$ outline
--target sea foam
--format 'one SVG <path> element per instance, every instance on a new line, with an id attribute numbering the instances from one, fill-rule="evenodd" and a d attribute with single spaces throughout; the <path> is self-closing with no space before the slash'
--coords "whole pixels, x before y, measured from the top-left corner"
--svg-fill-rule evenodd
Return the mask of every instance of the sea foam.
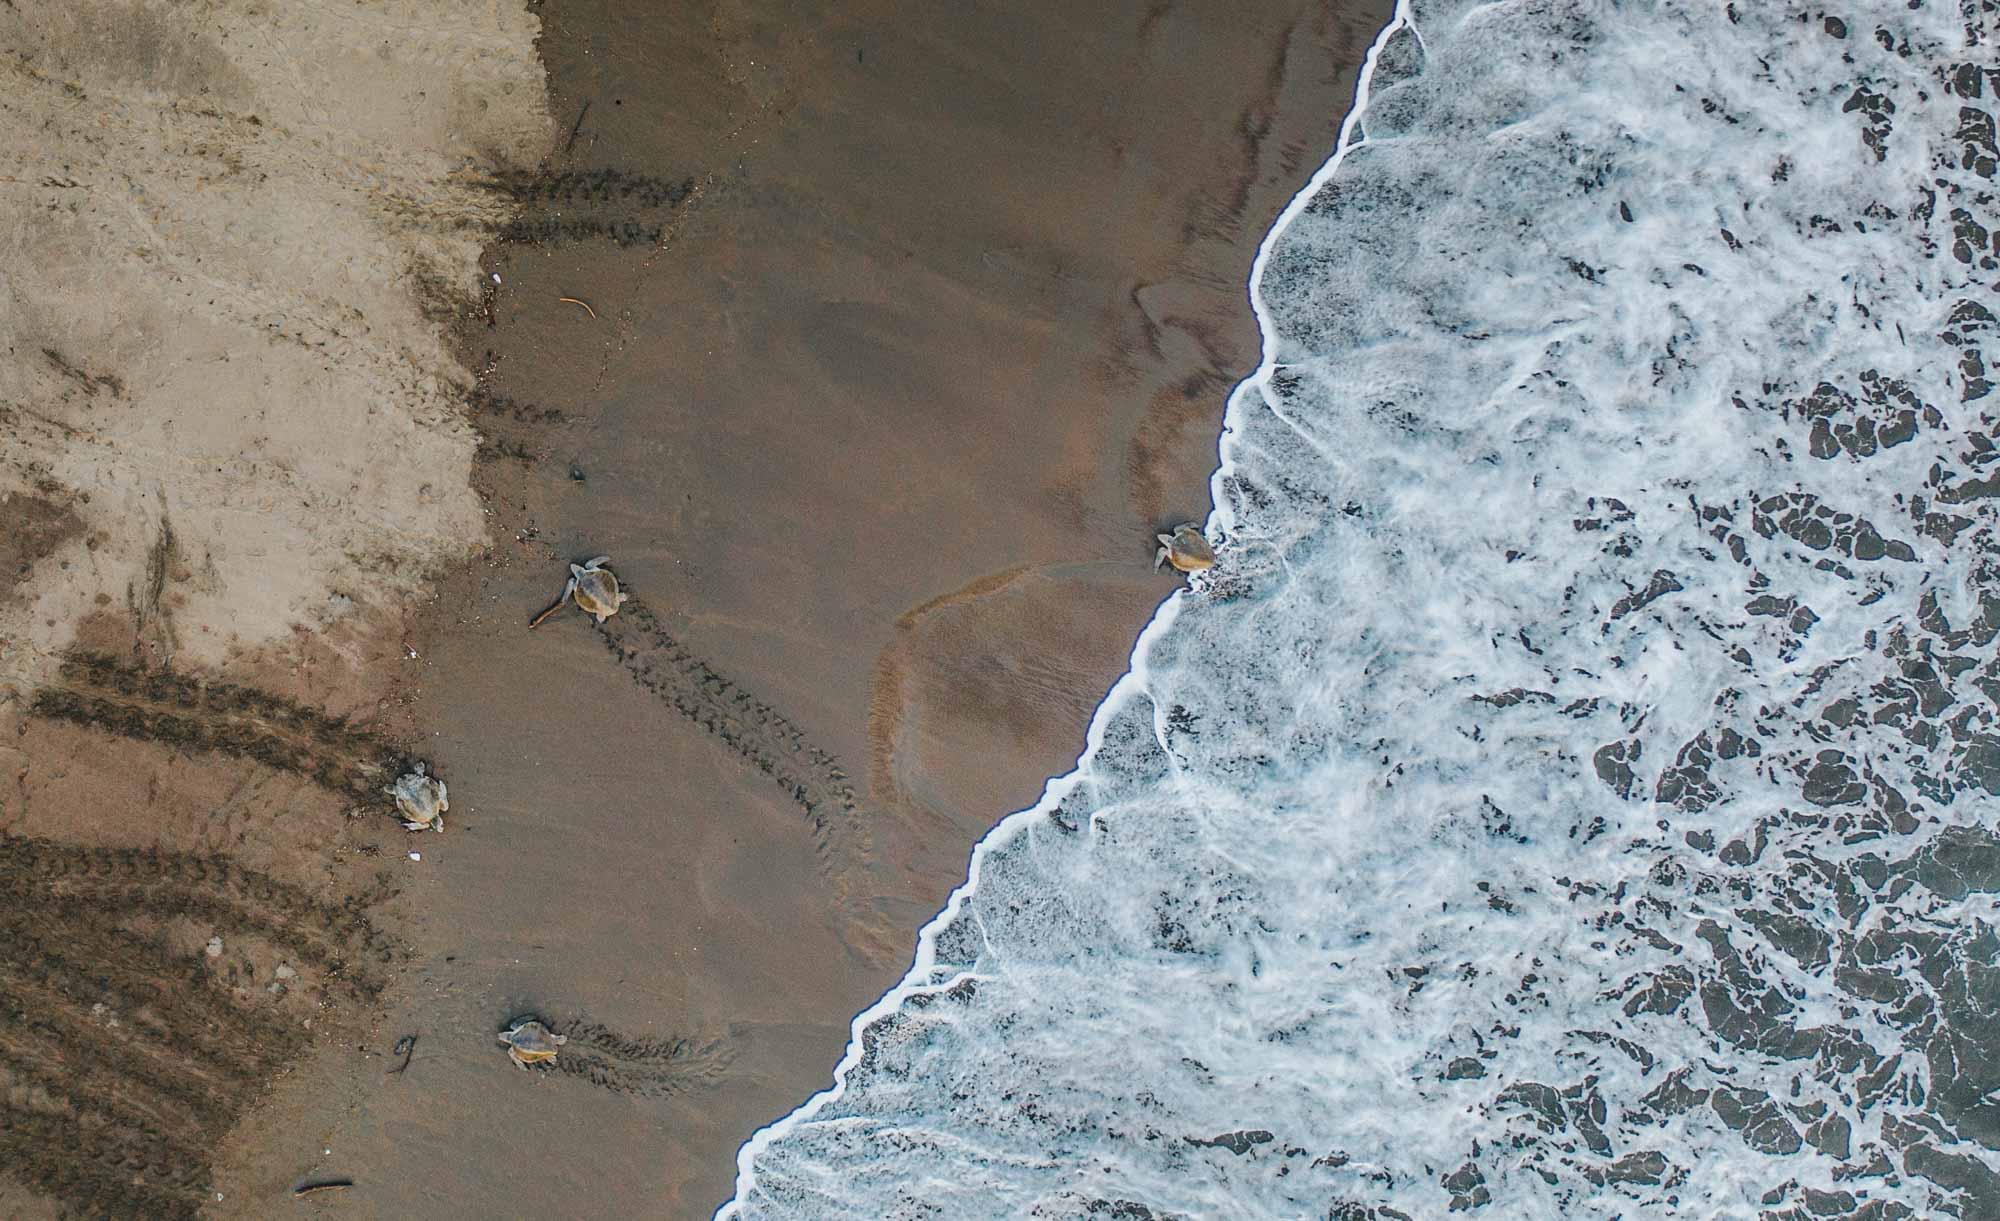
<path id="1" fill-rule="evenodd" d="M 1510 1217 L 1867 1217 L 2000 1216 L 1999 837 L 2000 566 L 1992 548 L 2000 458 L 1991 427 L 1996 269 L 1994 5 L 1913 0 L 1838 13 L 1773 4 L 1438 3 L 1405 3 L 1375 46 L 1337 152 L 1281 218 L 1250 277 L 1265 363 L 1229 400 L 1210 528 L 1221 564 L 1161 610 L 1095 720 L 1079 767 L 978 845 L 967 882 L 923 933 L 910 975 L 857 1021 L 834 1085 L 745 1145 L 728 1217 L 1434 1217 L 1458 1210 Z"/>

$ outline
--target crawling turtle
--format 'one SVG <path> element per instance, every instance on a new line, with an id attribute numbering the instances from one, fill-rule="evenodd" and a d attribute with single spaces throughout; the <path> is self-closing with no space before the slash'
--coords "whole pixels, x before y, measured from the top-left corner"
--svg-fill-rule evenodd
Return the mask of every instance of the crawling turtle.
<path id="1" fill-rule="evenodd" d="M 430 829 L 440 832 L 444 830 L 444 814 L 448 807 L 447 787 L 442 780 L 428 775 L 426 763 L 416 762 L 411 770 L 383 791 L 394 798 L 397 809 L 407 830 L 416 831 Z"/>
<path id="2" fill-rule="evenodd" d="M 538 1019 L 528 1018 L 514 1021 L 508 1029 L 497 1034 L 498 1042 L 507 1045 L 509 1058 L 524 1071 L 532 1064 L 552 1061 L 556 1058 L 559 1048 L 567 1042 L 567 1037 L 552 1032 Z"/>
<path id="3" fill-rule="evenodd" d="M 571 564 L 571 577 L 562 593 L 552 605 L 534 618 L 528 626 L 535 627 L 555 613 L 567 601 L 572 600 L 600 624 L 617 612 L 620 605 L 629 599 L 629 595 L 621 591 L 616 576 L 605 566 L 609 556 L 598 556 L 581 565 Z"/>
<path id="4" fill-rule="evenodd" d="M 1215 555 L 1199 526 L 1193 523 L 1184 523 L 1174 529 L 1173 533 L 1156 535 L 1160 545 L 1156 558 L 1155 569 L 1159 569 L 1162 564 L 1171 563 L 1174 568 L 1183 573 L 1192 573 L 1214 567 Z"/>

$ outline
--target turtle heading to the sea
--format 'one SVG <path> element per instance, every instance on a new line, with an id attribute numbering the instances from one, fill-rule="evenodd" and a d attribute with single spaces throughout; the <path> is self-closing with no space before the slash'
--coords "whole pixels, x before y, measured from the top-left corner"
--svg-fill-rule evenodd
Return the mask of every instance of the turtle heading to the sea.
<path id="1" fill-rule="evenodd" d="M 550 1031 L 538 1018 L 524 1018 L 513 1021 L 508 1029 L 497 1034 L 498 1042 L 506 1045 L 509 1058 L 525 1072 L 531 1064 L 554 1061 L 559 1048 L 568 1041 L 567 1037 Z"/>
<path id="2" fill-rule="evenodd" d="M 1181 573 L 1191 573 L 1213 568 L 1216 555 L 1196 523 L 1183 523 L 1170 534 L 1161 534 L 1156 536 L 1161 545 L 1156 556 L 1155 571 L 1168 562 Z"/>
<path id="3" fill-rule="evenodd" d="M 571 576 L 563 592 L 553 604 L 530 621 L 529 628 L 535 627 L 555 613 L 567 601 L 572 600 L 601 625 L 610 615 L 616 614 L 620 605 L 629 599 L 629 595 L 621 591 L 616 577 L 605 565 L 610 557 L 598 556 L 581 565 L 571 564 Z"/>
<path id="4" fill-rule="evenodd" d="M 444 814 L 448 808 L 447 788 L 442 780 L 428 775 L 426 763 L 416 762 L 411 770 L 383 791 L 394 798 L 397 809 L 407 830 L 418 831 L 430 829 L 440 832 L 444 831 Z"/>

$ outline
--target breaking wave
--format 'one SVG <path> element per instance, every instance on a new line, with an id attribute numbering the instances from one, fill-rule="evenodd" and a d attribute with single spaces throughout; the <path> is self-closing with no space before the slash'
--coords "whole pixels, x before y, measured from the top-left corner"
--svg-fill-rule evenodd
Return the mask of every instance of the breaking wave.
<path id="1" fill-rule="evenodd" d="M 2000 558 L 1994 547 L 2000 464 L 1991 400 L 2000 219 L 1995 203 L 1994 3 L 1911 0 L 1837 14 L 1780 4 L 1437 3 L 1406 3 L 1375 46 L 1337 152 L 1279 221 L 1250 278 L 1266 362 L 1229 400 L 1215 489 L 1219 567 L 1161 610 L 1096 718 L 1078 770 L 989 834 L 902 983 L 860 1018 L 834 1086 L 745 1145 L 729 1216 L 1414 1219 L 1459 1210 L 1511 1217 L 1750 1216 L 1788 1218 L 2000 1217 L 2000 841 L 1992 828 L 2000 778 Z"/>

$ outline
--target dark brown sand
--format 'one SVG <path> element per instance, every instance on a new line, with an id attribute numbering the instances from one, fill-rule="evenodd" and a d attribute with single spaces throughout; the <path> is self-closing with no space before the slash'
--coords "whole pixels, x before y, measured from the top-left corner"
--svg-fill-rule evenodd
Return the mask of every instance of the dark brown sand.
<path id="1" fill-rule="evenodd" d="M 215 1177 L 220 1216 L 706 1216 L 728 1195 L 740 1142 L 826 1084 L 855 1014 L 899 976 L 919 927 L 960 879 L 972 841 L 1075 759 L 1092 709 L 1172 580 L 1150 572 L 1156 530 L 1203 515 L 1223 397 L 1258 356 L 1243 285 L 1260 236 L 1330 149 L 1381 8 L 1270 0 L 1244 5 L 665 4 L 591 0 L 541 8 L 559 140 L 543 177 L 524 179 L 524 221 L 490 259 L 501 279 L 463 335 L 474 364 L 490 368 L 480 403 L 495 551 L 444 591 L 408 668 L 417 721 L 454 796 L 446 835 L 413 835 L 390 852 L 417 949 L 385 1025 L 294 1072 L 226 1147 Z M 565 562 L 603 553 L 637 598 L 601 629 L 571 608 L 531 633 L 524 625 L 560 588 Z M 573 1036 L 554 1071 L 516 1072 L 493 1039 L 504 1018 L 531 1011 Z M 290 1190 L 319 1176 L 351 1176 L 356 1186 L 291 1204 Z M 403 1034 L 418 1036 L 406 1072 L 388 1051 Z"/>

